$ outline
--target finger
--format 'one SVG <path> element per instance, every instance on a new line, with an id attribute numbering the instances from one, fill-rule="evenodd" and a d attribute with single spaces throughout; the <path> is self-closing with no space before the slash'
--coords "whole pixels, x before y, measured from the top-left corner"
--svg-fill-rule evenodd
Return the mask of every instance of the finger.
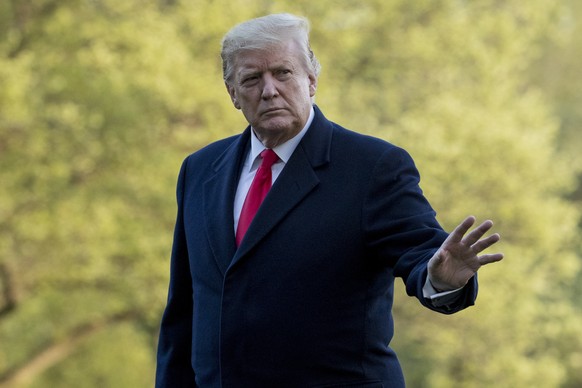
<path id="1" fill-rule="evenodd" d="M 460 243 L 463 238 L 463 237 L 474 223 L 476 220 L 474 216 L 469 216 L 452 231 L 448 237 L 449 241 L 458 243 L 459 241 Z"/>
<path id="2" fill-rule="evenodd" d="M 496 233 L 492 235 L 478 241 L 471 246 L 471 247 L 476 254 L 488 248 L 496 243 L 500 240 L 500 235 Z"/>
<path id="3" fill-rule="evenodd" d="M 496 253 L 494 254 L 486 254 L 478 257 L 479 263 L 480 261 L 481 266 L 496 262 L 498 262 L 502 260 L 504 256 L 502 253 Z"/>
<path id="4" fill-rule="evenodd" d="M 489 230 L 490 230 L 493 225 L 493 222 L 489 220 L 486 220 L 477 227 L 472 231 L 463 239 L 463 243 L 467 244 L 468 245 L 472 245 L 479 241 L 484 234 Z"/>

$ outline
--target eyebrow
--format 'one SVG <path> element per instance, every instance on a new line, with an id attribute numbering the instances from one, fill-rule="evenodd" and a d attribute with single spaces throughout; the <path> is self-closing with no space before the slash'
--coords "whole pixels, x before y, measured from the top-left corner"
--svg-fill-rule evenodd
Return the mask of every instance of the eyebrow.
<path id="1" fill-rule="evenodd" d="M 255 71 L 239 71 L 238 74 L 237 74 L 240 79 L 255 75 L 257 75 L 261 72 Z"/>
<path id="2" fill-rule="evenodd" d="M 238 71 L 237 75 L 242 76 L 254 75 L 263 73 L 265 71 L 273 71 L 283 69 L 294 69 L 295 67 L 291 61 L 285 59 L 278 63 L 270 66 L 265 70 L 261 67 L 260 69 L 254 66 L 243 67 Z"/>

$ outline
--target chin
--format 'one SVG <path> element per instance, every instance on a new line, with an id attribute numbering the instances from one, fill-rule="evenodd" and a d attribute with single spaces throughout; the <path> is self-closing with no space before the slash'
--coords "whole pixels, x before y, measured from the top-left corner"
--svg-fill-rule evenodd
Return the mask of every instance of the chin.
<path id="1" fill-rule="evenodd" d="M 269 133 L 275 133 L 292 132 L 294 127 L 296 125 L 294 121 L 286 118 L 271 118 L 273 119 L 265 120 L 261 121 L 257 127 L 258 128 L 262 128 L 260 132 Z"/>
<path id="2" fill-rule="evenodd" d="M 295 136 L 302 128 L 296 129 L 294 125 L 287 122 L 279 125 L 274 125 L 271 123 L 267 126 L 261 126 L 261 129 L 254 129 L 257 133 L 259 138 L 263 143 L 263 144 L 269 148 L 273 148 L 276 146 L 281 144 Z"/>

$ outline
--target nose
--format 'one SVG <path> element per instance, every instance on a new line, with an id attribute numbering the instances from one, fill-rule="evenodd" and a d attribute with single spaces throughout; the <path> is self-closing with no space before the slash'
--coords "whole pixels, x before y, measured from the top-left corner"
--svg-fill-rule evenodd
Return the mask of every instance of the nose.
<path id="1" fill-rule="evenodd" d="M 265 99 L 266 100 L 273 98 L 279 95 L 276 83 L 276 79 L 270 74 L 268 73 L 263 75 L 263 84 L 261 98 Z"/>

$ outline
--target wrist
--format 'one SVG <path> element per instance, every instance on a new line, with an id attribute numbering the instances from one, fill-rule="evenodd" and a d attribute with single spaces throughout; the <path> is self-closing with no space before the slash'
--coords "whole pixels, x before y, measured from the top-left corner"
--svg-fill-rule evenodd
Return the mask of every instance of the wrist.
<path id="1" fill-rule="evenodd" d="M 442 283 L 443 282 L 437 282 L 432 279 L 431 278 L 429 274 L 428 279 L 428 280 L 433 289 L 438 293 L 440 293 L 454 290 L 460 288 L 458 287 L 451 287 L 450 285 Z"/>

